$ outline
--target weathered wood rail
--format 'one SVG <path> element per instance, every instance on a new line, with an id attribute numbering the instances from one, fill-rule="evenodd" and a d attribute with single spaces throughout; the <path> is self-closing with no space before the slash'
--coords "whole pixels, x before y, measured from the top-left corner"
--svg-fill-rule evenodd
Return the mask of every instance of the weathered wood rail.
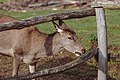
<path id="1" fill-rule="evenodd" d="M 78 18 L 82 18 L 90 16 L 95 16 L 95 12 L 94 8 L 88 8 L 90 9 L 85 9 L 77 11 L 68 12 L 60 13 L 51 14 L 46 16 L 41 16 L 30 18 L 23 20 L 12 22 L 1 24 L 0 25 L 0 31 L 8 30 L 13 29 L 20 29 L 31 26 L 36 25 L 42 23 L 44 23 L 56 20 L 61 20 L 59 19 L 63 20 L 68 19 Z"/>
<path id="2" fill-rule="evenodd" d="M 95 2 L 94 2 L 90 5 L 93 7 L 101 7 L 111 9 L 120 9 L 120 3 L 111 1 L 101 2 L 102 1 L 97 1 Z"/>
<path id="3" fill-rule="evenodd" d="M 98 51 L 98 50 L 99 49 L 95 48 L 89 52 L 84 54 L 80 57 L 79 57 L 75 60 L 63 65 L 51 68 L 47 69 L 45 69 L 38 71 L 34 73 L 30 73 L 25 75 L 20 75 L 13 77 L 9 78 L 5 78 L 1 79 L 0 80 L 27 80 L 31 79 L 36 78 L 47 75 L 49 74 L 49 75 L 64 71 L 74 67 L 85 62 L 94 56 L 97 55 Z"/>
<path id="4" fill-rule="evenodd" d="M 118 53 L 116 54 L 110 54 L 110 61 L 115 62 L 120 62 L 120 54 Z"/>

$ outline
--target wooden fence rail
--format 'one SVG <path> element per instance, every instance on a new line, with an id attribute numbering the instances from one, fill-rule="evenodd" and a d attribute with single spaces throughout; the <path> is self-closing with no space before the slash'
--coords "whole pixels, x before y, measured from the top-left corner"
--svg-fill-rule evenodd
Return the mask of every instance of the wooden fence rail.
<path id="1" fill-rule="evenodd" d="M 90 5 L 93 7 L 101 7 L 111 9 L 120 9 L 120 3 L 115 2 L 111 1 L 102 2 L 100 1 L 96 1 L 98 2 L 94 2 Z"/>
<path id="2" fill-rule="evenodd" d="M 85 9 L 77 11 L 68 12 L 60 13 L 52 14 L 45 16 L 41 16 L 30 18 L 23 20 L 11 22 L 2 24 L 0 24 L 0 31 L 8 30 L 13 29 L 20 29 L 31 26 L 42 23 L 50 22 L 51 21 L 58 20 L 63 19 L 61 20 L 68 19 L 77 18 L 81 18 L 90 16 L 94 16 L 95 15 L 95 11 L 94 8 L 88 8 L 90 9 Z"/>
<path id="3" fill-rule="evenodd" d="M 41 70 L 34 73 L 30 73 L 25 75 L 20 75 L 13 77 L 9 78 L 5 78 L 1 79 L 0 80 L 27 80 L 36 78 L 47 75 L 49 74 L 49 75 L 64 71 L 74 67 L 85 62 L 94 56 L 97 55 L 98 51 L 98 50 L 99 49 L 95 48 L 89 52 L 84 54 L 80 57 L 79 57 L 75 60 L 63 65 L 51 68 Z"/>

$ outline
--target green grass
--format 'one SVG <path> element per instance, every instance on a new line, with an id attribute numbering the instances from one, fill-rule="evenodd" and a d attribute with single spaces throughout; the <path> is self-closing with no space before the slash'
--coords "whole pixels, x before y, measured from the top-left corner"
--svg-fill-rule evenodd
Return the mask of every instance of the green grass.
<path id="1" fill-rule="evenodd" d="M 0 2 L 6 2 L 10 0 L 8 0 L 0 0 Z"/>

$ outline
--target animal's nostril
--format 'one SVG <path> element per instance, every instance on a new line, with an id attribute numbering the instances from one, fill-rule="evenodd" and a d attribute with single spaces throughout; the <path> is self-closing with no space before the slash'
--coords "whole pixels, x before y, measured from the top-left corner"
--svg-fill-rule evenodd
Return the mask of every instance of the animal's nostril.
<path id="1" fill-rule="evenodd" d="M 84 49 L 80 50 L 83 52 L 81 53 L 86 53 L 86 50 Z"/>

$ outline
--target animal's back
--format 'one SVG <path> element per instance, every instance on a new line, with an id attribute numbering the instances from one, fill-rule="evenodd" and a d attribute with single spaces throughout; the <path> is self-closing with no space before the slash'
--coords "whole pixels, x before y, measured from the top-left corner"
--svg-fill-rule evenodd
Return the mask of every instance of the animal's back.
<path id="1" fill-rule="evenodd" d="M 32 29 L 36 28 L 32 26 L 32 27 L 22 29 L 18 30 L 9 30 L 0 32 L 0 53 L 4 54 L 5 55 L 14 56 L 13 52 L 17 51 L 19 52 L 15 52 L 19 54 L 23 52 L 23 48 L 24 50 L 30 46 L 30 39 L 31 35 L 30 37 L 30 32 L 34 30 Z M 0 23 L 3 23 L 12 21 L 16 21 L 18 19 L 12 18 L 13 17 L 3 15 L 3 17 L 1 14 L 0 19 Z"/>
<path id="2" fill-rule="evenodd" d="M 18 29 L 4 31 L 0 32 L 0 54 L 8 55 L 10 56 L 14 56 L 13 52 L 14 53 L 21 55 L 29 54 L 31 51 L 31 53 L 35 53 L 35 51 L 37 51 L 41 49 L 42 50 L 44 46 L 44 43 L 46 38 L 46 34 L 43 33 L 38 30 L 35 26 L 30 26 L 32 27 L 29 27 L 17 30 Z M 12 21 L 16 21 L 18 19 L 12 18 L 13 17 L 3 15 L 3 17 L 0 17 L 0 23 L 3 23 Z"/>
<path id="3" fill-rule="evenodd" d="M 0 53 L 8 53 L 9 52 L 11 47 L 13 46 L 11 45 L 13 41 L 12 42 L 12 38 L 11 40 L 12 36 L 15 36 L 15 34 L 12 34 L 11 31 L 4 31 L 0 32 Z M 11 17 L 6 15 L 0 15 L 0 23 L 4 23 L 12 21 L 16 21 L 17 19 Z"/>
<path id="4" fill-rule="evenodd" d="M 12 21 L 16 21 L 17 19 L 7 15 L 0 15 L 0 23 L 3 23 Z"/>
<path id="5" fill-rule="evenodd" d="M 18 30 L 14 30 L 4 31 L 0 32 L 0 53 L 1 53 L 12 56 L 14 55 L 12 53 L 15 51 L 19 51 L 17 50 L 21 51 L 18 53 L 22 53 L 23 49 L 27 48 L 30 44 L 30 36 L 31 38 L 29 31 L 30 31 L 29 28 L 25 28 L 25 29 Z"/>

